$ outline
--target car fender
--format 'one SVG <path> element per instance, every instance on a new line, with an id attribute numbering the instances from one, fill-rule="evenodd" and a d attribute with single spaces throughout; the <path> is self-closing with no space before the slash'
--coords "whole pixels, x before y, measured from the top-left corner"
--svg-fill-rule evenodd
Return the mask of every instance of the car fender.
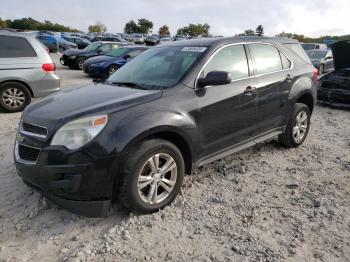
<path id="1" fill-rule="evenodd" d="M 199 144 L 197 132 L 197 127 L 194 120 L 189 115 L 178 112 L 162 111 L 153 111 L 145 114 L 141 114 L 137 117 L 133 117 L 132 122 L 128 116 L 115 122 L 114 132 L 113 137 L 114 143 L 113 143 L 115 151 L 122 154 L 127 153 L 136 145 L 148 137 L 157 136 L 157 134 L 162 134 L 166 133 L 180 136 L 190 149 L 192 154 L 195 154 L 190 145 L 194 145 Z M 119 125 L 119 123 L 123 123 L 123 125 Z"/>

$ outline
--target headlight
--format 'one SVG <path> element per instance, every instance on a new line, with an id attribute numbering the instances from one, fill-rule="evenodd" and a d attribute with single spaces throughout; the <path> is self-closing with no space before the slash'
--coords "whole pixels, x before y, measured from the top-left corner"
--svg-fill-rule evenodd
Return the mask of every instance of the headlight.
<path id="1" fill-rule="evenodd" d="M 95 116 L 83 118 L 69 122 L 63 126 L 57 131 L 52 140 L 51 145 L 61 145 L 66 147 L 69 149 L 73 150 L 77 149 L 81 147 L 96 137 L 103 129 L 106 125 L 108 121 L 108 115 L 98 115 L 100 116 Z"/>

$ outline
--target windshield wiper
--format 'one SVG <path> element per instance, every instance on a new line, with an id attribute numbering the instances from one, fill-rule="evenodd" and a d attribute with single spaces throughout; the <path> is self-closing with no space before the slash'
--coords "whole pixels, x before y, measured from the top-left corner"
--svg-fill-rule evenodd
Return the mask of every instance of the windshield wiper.
<path id="1" fill-rule="evenodd" d="M 132 82 L 113 82 L 110 84 L 117 85 L 126 86 L 132 88 L 136 88 L 144 90 L 149 90 L 143 85 L 138 83 Z"/>

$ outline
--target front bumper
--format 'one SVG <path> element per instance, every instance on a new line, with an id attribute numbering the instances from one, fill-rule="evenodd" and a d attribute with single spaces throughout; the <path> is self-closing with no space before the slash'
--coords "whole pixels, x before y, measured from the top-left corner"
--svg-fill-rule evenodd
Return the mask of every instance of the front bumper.
<path id="1" fill-rule="evenodd" d="M 60 63 L 65 66 L 68 66 L 73 67 L 75 65 L 76 57 L 72 58 L 71 56 L 63 55 L 62 56 L 60 59 Z"/>
<path id="2" fill-rule="evenodd" d="M 84 64 L 84 73 L 85 73 L 93 77 L 103 77 L 107 76 L 107 71 L 102 67 L 101 66 L 87 65 L 85 66 Z"/>
<path id="3" fill-rule="evenodd" d="M 16 142 L 14 152 L 15 163 L 18 174 L 23 180 L 27 184 L 47 197 L 58 205 L 76 214 L 91 217 L 95 217 L 106 216 L 111 206 L 112 195 L 114 186 L 114 175 L 116 172 L 115 157 L 104 157 L 95 158 L 88 153 L 83 151 L 73 153 L 66 149 L 59 147 L 36 148 L 40 151 L 36 161 L 28 161 L 24 159 L 19 151 L 19 146 L 30 147 L 26 144 L 24 145 Z"/>

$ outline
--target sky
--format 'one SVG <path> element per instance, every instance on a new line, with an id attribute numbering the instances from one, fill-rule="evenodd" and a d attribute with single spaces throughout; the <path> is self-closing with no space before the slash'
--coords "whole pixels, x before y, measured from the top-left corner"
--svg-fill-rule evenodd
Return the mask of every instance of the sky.
<path id="1" fill-rule="evenodd" d="M 324 35 L 335 35 L 350 34 L 349 22 L 350 6 L 349 0 L 253 0 L 246 1 L 238 0 L 120 0 L 104 0 L 100 1 L 92 0 L 64 0 L 54 1 L 32 0 L 1 0 L 0 9 L 0 19 L 14 19 L 28 17 L 41 21 L 47 20 L 84 31 L 87 31 L 89 25 L 99 21 L 105 24 L 109 33 L 123 32 L 124 25 L 129 21 L 144 18 L 151 20 L 154 24 L 154 32 L 158 31 L 159 27 L 165 24 L 169 26 L 171 34 L 175 34 L 177 29 L 192 23 L 207 23 L 211 26 L 210 33 L 216 35 L 231 36 L 242 32 L 247 29 L 254 29 L 260 24 L 264 25 L 265 35 L 274 35 L 283 31 L 301 34 L 313 37 Z"/>

